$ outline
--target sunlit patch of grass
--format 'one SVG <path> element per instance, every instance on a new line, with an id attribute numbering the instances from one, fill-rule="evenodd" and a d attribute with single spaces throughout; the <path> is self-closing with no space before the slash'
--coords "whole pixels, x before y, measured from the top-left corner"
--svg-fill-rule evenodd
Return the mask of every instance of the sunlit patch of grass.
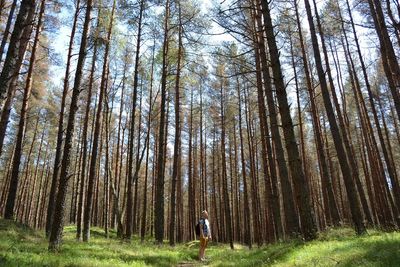
<path id="1" fill-rule="evenodd" d="M 317 240 L 306 243 L 299 248 L 292 251 L 286 255 L 285 261 L 279 262 L 275 266 L 400 266 L 400 233 L 384 233 L 371 230 L 369 234 L 358 237 L 348 228 L 340 228 L 338 229 L 333 229 L 325 233 Z"/>
<path id="2" fill-rule="evenodd" d="M 0 266 L 175 266 L 179 265 L 186 266 L 310 266 L 400 266 L 400 233 L 387 233 L 376 230 L 369 230 L 369 234 L 359 237 L 355 235 L 353 230 L 349 228 L 334 228 L 320 234 L 317 240 L 305 243 L 300 240 L 295 240 L 257 247 L 251 249 L 239 244 L 235 244 L 235 249 L 231 250 L 228 245 L 211 242 L 206 252 L 207 261 L 201 263 L 197 259 L 199 241 L 193 241 L 171 247 L 166 244 L 158 246 L 149 238 L 142 243 L 136 235 L 129 244 L 116 238 L 116 232 L 111 230 L 107 239 L 102 229 L 94 227 L 91 232 L 91 239 L 89 243 L 78 242 L 75 238 L 76 227 L 72 226 L 65 227 L 62 250 L 58 253 L 51 253 L 47 252 L 48 243 L 42 233 L 34 231 L 28 227 L 11 221 L 0 219 Z"/>

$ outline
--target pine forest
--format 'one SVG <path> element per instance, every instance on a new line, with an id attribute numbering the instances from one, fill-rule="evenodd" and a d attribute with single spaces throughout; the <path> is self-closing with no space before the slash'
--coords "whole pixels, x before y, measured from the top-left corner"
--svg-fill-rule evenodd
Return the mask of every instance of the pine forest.
<path id="1" fill-rule="evenodd" d="M 67 231 L 75 244 L 91 244 L 99 232 L 106 239 L 116 239 L 125 244 L 147 242 L 153 246 L 177 247 L 197 239 L 195 228 L 203 210 L 208 210 L 213 242 L 235 250 L 239 248 L 256 249 L 293 240 L 310 244 L 332 229 L 350 229 L 350 235 L 363 237 L 374 231 L 394 236 L 400 225 L 400 127 L 400 0 L 197 0 L 0 0 L 0 215 L 2 222 L 21 224 L 43 235 L 46 244 L 41 253 L 62 253 Z M 399 262 L 400 240 L 400 236 L 393 242 Z M 145 261 L 145 265 L 162 265 Z"/>

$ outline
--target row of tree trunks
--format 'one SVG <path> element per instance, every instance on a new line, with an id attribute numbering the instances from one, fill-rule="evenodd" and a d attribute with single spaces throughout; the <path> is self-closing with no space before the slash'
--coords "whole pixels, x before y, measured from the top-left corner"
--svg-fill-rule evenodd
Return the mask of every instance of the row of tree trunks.
<path id="1" fill-rule="evenodd" d="M 90 159 L 89 173 L 88 178 L 88 190 L 86 196 L 86 204 L 84 209 L 83 228 L 83 241 L 87 242 L 90 238 L 90 226 L 92 213 L 93 201 L 93 193 L 95 181 L 98 176 L 95 171 L 99 169 L 97 166 L 99 148 L 98 150 L 99 143 L 99 139 L 104 135 L 101 135 L 101 130 L 103 126 L 103 112 L 104 100 L 107 88 L 107 76 L 110 45 L 116 1 L 114 0 L 109 24 L 108 28 L 107 33 L 103 62 L 101 81 L 97 106 L 92 145 L 92 151 Z M 98 218 L 98 215 L 93 217 Z"/>
<path id="2" fill-rule="evenodd" d="M 304 0 L 305 4 L 311 35 L 315 61 L 325 108 L 328 118 L 334 143 L 342 172 L 347 194 L 349 199 L 352 216 L 356 231 L 358 234 L 362 234 L 366 232 L 360 203 L 356 188 L 354 171 L 349 164 L 347 155 L 343 145 L 343 139 L 340 133 L 339 127 L 338 127 L 331 101 L 327 82 L 322 64 L 321 56 L 317 37 L 310 5 L 308 0 Z"/>

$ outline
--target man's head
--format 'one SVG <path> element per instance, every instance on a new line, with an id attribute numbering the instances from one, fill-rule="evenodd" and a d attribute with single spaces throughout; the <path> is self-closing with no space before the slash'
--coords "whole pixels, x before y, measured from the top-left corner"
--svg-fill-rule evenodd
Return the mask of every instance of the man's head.
<path id="1" fill-rule="evenodd" d="M 203 210 L 202 213 L 202 218 L 207 219 L 208 219 L 208 212 L 205 210 Z"/>

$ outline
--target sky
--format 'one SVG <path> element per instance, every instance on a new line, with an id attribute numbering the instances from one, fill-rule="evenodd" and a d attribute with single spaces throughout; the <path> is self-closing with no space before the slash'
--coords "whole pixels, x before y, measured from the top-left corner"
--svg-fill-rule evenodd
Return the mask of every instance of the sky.
<path id="1" fill-rule="evenodd" d="M 51 43 L 53 50 L 58 56 L 60 63 L 59 65 L 53 64 L 50 68 L 52 80 L 57 87 L 61 86 L 65 73 L 65 65 L 68 47 L 69 38 L 71 30 L 72 18 L 74 11 L 74 5 L 71 4 L 73 0 L 68 0 L 70 4 L 68 9 L 64 7 L 58 17 L 61 21 L 60 25 L 55 38 Z M 224 41 L 234 41 L 234 38 L 228 34 L 214 35 L 225 31 L 214 22 L 212 22 L 212 28 L 210 31 L 213 35 L 206 36 L 206 39 L 209 44 L 217 46 Z M 368 61 L 375 56 L 374 51 L 368 48 L 374 45 L 370 37 L 366 34 L 367 30 L 360 27 L 357 27 L 361 43 L 365 51 L 364 55 Z M 203 13 L 207 14 L 215 3 L 220 4 L 220 1 L 222 1 L 226 3 L 230 1 L 217 0 L 203 0 L 198 2 Z M 356 21 L 361 21 L 361 19 L 357 12 L 354 12 L 354 14 Z M 289 92 L 289 97 L 293 99 L 294 94 L 293 90 Z M 319 1 L 318 5 L 322 7 L 323 1 Z M 304 25 L 304 30 L 308 29 L 308 25 Z M 163 12 L 163 8 L 160 6 L 160 12 Z M 303 23 L 306 23 L 306 19 L 303 19 Z M 79 38 L 79 31 L 76 36 Z M 289 75 L 293 75 L 289 71 L 288 75 Z M 206 57 L 206 61 L 211 61 L 207 59 L 207 54 Z M 92 14 L 93 18 L 96 14 Z M 286 78 L 290 80 L 289 76 Z"/>
<path id="2" fill-rule="evenodd" d="M 50 46 L 55 54 L 56 54 L 60 64 L 50 66 L 50 69 L 52 81 L 56 86 L 60 86 L 65 75 L 65 67 L 70 35 L 71 34 L 72 20 L 75 10 L 71 0 L 68 0 L 68 6 L 63 7 L 57 17 L 60 21 L 59 27 L 56 32 L 54 40 L 50 44 Z M 213 35 L 207 36 L 207 41 L 212 45 L 217 45 L 225 41 L 234 41 L 234 38 L 228 34 L 214 35 L 217 33 L 221 33 L 225 31 L 213 21 L 211 24 L 212 27 L 210 31 Z M 197 2 L 200 3 L 202 12 L 206 14 L 211 11 L 210 10 L 216 0 L 202 0 Z M 160 12 L 164 12 L 162 8 L 160 8 Z M 76 36 L 79 38 L 79 31 Z M 92 14 L 92 18 L 95 16 Z"/>

